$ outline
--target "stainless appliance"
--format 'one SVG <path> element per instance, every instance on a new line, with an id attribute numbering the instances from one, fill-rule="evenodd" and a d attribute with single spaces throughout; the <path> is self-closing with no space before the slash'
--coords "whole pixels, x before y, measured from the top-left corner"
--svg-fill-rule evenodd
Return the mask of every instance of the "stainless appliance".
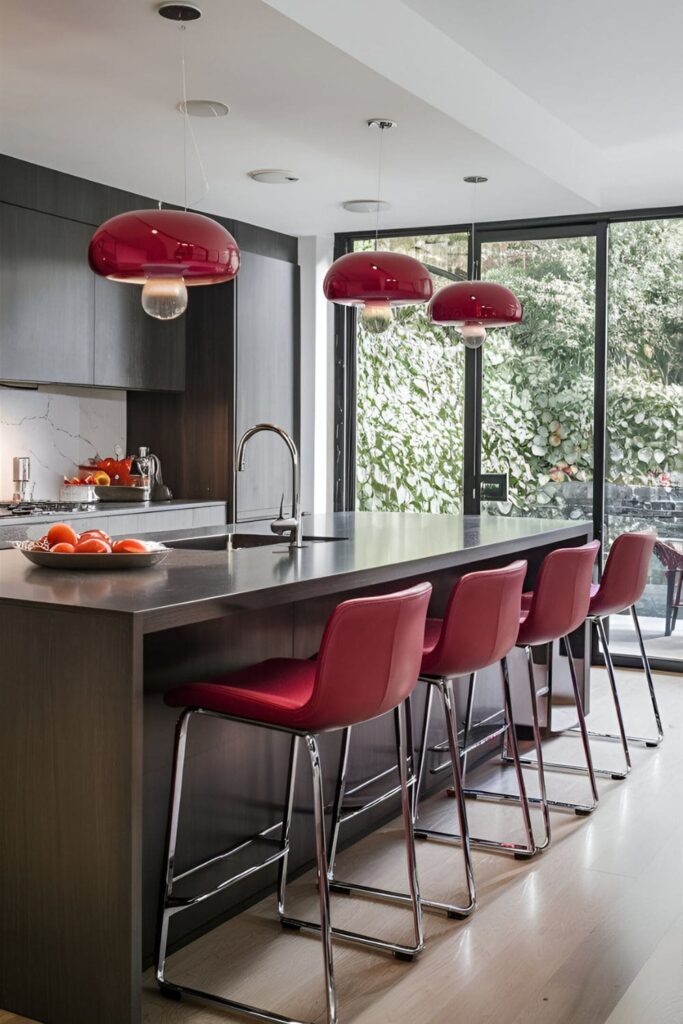
<path id="1" fill-rule="evenodd" d="M 28 501 L 32 498 L 33 484 L 30 478 L 30 473 L 31 469 L 29 457 L 13 457 L 13 478 L 14 490 L 12 500 L 18 502 Z"/>
<path id="2" fill-rule="evenodd" d="M 149 487 L 149 496 L 152 501 L 159 501 L 170 500 L 173 496 L 171 490 L 163 482 L 161 466 L 159 458 L 151 452 L 149 446 L 141 446 L 133 464 L 133 470 L 138 472 L 142 477 L 144 486 Z"/>
<path id="3" fill-rule="evenodd" d="M 27 501 L 15 501 L 0 503 L 0 517 L 14 516 L 51 515 L 59 516 L 68 513 L 85 512 L 94 510 L 97 502 L 79 501 L 29 500 Z"/>

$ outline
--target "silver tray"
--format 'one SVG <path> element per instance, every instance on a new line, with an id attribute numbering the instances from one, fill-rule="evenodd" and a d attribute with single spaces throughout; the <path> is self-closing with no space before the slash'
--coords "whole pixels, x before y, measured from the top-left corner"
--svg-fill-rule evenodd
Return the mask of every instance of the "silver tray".
<path id="1" fill-rule="evenodd" d="M 141 502 L 150 500 L 150 487 L 136 486 L 113 485 L 101 486 L 98 485 L 93 488 L 98 499 L 103 502 Z"/>
<path id="2" fill-rule="evenodd" d="M 14 541 L 11 546 L 19 551 L 33 564 L 54 569 L 83 570 L 98 570 L 103 571 L 137 569 L 153 566 L 165 559 L 171 550 L 162 544 L 155 542 L 146 542 L 148 549 L 145 553 L 128 554 L 104 553 L 81 554 L 58 553 L 54 554 L 48 551 L 34 550 L 30 549 L 34 541 Z"/>

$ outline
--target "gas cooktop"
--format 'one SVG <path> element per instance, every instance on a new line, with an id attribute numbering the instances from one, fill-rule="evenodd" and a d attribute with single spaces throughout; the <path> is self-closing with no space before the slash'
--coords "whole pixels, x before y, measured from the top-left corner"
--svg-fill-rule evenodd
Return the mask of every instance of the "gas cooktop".
<path id="1" fill-rule="evenodd" d="M 12 516 L 57 515 L 67 513 L 91 511 L 95 509 L 95 503 L 82 501 L 31 500 L 33 501 L 0 503 L 0 517 Z"/>

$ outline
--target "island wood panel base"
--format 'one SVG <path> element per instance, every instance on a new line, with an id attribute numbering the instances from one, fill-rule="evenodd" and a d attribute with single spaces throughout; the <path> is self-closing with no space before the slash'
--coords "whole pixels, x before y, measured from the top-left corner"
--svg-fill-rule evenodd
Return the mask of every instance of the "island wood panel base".
<path id="1" fill-rule="evenodd" d="M 0 908 L 0 1006 L 36 1020 L 57 1024 L 120 1024 L 140 1021 L 140 832 L 142 789 L 142 643 L 129 616 L 4 604 L 0 605 L 0 648 L 4 654 L 0 696 Z"/>

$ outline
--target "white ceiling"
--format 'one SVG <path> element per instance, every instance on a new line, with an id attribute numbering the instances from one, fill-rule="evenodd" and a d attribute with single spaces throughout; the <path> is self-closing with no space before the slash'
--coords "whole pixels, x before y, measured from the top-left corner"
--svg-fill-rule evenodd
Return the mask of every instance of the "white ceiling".
<path id="1" fill-rule="evenodd" d="M 372 228 L 375 218 L 341 210 L 342 200 L 374 196 L 376 185 L 377 135 L 364 126 L 368 116 L 390 116 L 400 125 L 385 136 L 382 197 L 393 204 L 380 223 L 386 227 L 465 222 L 472 217 L 472 189 L 460 180 L 466 174 L 487 174 L 490 183 L 478 189 L 476 218 L 499 219 L 680 203 L 683 199 L 683 125 L 678 107 L 683 87 L 683 64 L 675 51 L 683 35 L 683 5 L 653 0 L 646 6 L 631 0 L 577 0 L 561 4 L 544 0 L 354 0 L 198 0 L 205 15 L 184 32 L 189 97 L 223 100 L 232 108 L 227 119 L 192 121 L 211 187 L 204 201 L 198 165 L 191 155 L 189 201 L 203 209 L 300 235 Z M 181 98 L 180 67 L 181 30 L 158 17 L 154 0 L 4 0 L 0 52 L 0 151 L 170 202 L 182 202 L 182 119 L 174 107 Z M 247 177 L 248 169 L 280 166 L 300 173 L 300 183 L 284 186 L 259 185 Z"/>

